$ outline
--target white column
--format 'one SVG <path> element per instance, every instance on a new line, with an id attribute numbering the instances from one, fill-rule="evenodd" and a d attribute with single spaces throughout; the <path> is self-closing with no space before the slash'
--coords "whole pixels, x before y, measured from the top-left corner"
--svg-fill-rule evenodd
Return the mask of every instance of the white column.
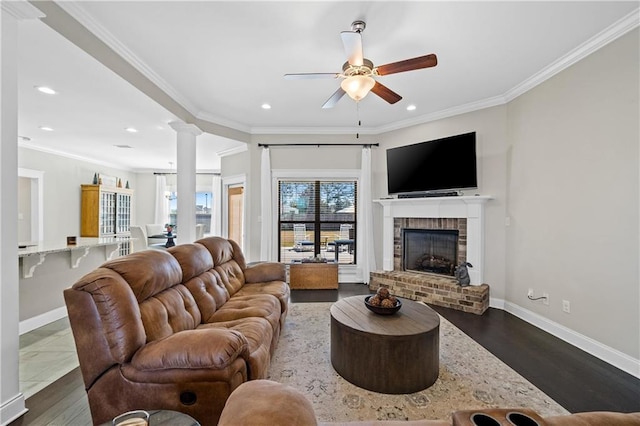
<path id="1" fill-rule="evenodd" d="M 0 207 L 0 293 L 0 424 L 5 425 L 26 412 L 24 397 L 19 388 L 19 296 L 18 259 L 17 246 L 18 242 L 17 229 L 18 216 L 17 207 L 18 163 L 17 159 L 18 99 L 17 75 L 18 71 L 17 53 L 18 49 L 18 21 L 22 19 L 32 19 L 43 15 L 26 1 L 17 2 L 0 2 L 0 192 L 2 199 Z"/>
<path id="2" fill-rule="evenodd" d="M 202 134 L 202 131 L 195 125 L 177 121 L 168 123 L 177 133 L 177 240 L 181 243 L 190 243 L 196 240 L 196 235 L 195 226 L 196 224 L 196 195 L 196 137 Z"/>

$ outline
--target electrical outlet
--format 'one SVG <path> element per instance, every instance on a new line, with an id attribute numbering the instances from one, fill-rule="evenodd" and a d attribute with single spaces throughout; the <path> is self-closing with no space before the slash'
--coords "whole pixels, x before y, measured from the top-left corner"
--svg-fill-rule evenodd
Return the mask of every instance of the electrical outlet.
<path id="1" fill-rule="evenodd" d="M 563 312 L 568 313 L 570 313 L 570 302 L 567 300 L 562 300 L 562 308 Z"/>
<path id="2" fill-rule="evenodd" d="M 545 292 L 543 294 L 543 304 L 545 305 L 549 305 L 549 294 Z"/>
<path id="3" fill-rule="evenodd" d="M 528 298 L 532 298 L 534 294 L 534 290 L 530 288 L 528 290 L 527 296 Z"/>

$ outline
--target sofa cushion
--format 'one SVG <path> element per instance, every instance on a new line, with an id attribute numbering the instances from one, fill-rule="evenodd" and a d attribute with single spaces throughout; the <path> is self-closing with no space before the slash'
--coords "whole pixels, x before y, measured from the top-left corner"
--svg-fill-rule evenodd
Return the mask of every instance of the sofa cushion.
<path id="1" fill-rule="evenodd" d="M 271 326 L 275 336 L 279 337 L 280 302 L 273 296 L 264 294 L 265 295 L 243 296 L 234 296 L 215 312 L 210 322 L 217 322 L 232 321 L 237 319 L 254 317 L 266 319 Z"/>
<path id="2" fill-rule="evenodd" d="M 247 359 L 249 355 L 247 339 L 239 332 L 227 329 L 212 328 L 191 330 L 176 333 L 166 338 L 152 342 L 142 347 L 133 357 L 131 361 L 131 366 L 142 371 L 154 371 L 172 369 L 223 369 L 231 365 L 236 358 L 242 358 Z"/>
<path id="3" fill-rule="evenodd" d="M 233 259 L 239 265 L 242 270 L 246 269 L 246 262 L 241 249 L 235 241 L 226 239 L 219 237 L 209 237 L 197 241 L 196 243 L 201 244 L 207 248 L 211 254 L 213 259 L 214 265 L 219 265 L 227 262 Z"/>
<path id="4" fill-rule="evenodd" d="M 197 305 L 191 293 L 184 285 L 178 284 L 155 295 L 140 303 L 139 307 L 142 320 L 146 334 L 146 342 L 150 342 L 164 338 L 181 331 L 195 329 L 201 322 L 201 315 Z"/>
<path id="5" fill-rule="evenodd" d="M 214 268 L 219 275 L 222 283 L 225 287 L 231 296 L 241 289 L 245 283 L 243 271 L 238 263 L 234 260 L 230 260 L 221 264 L 216 264 Z"/>
<path id="6" fill-rule="evenodd" d="M 181 268 L 183 283 L 213 268 L 213 259 L 210 252 L 201 244 L 180 244 L 168 249 L 168 251 L 178 262 Z"/>
<path id="7" fill-rule="evenodd" d="M 175 258 L 167 252 L 159 250 L 150 250 L 139 252 L 115 259 L 102 265 L 102 267 L 110 269 L 121 275 L 131 288 L 138 302 L 141 302 L 154 295 L 174 285 L 182 282 L 182 271 L 179 264 Z"/>
<path id="8" fill-rule="evenodd" d="M 235 294 L 236 297 L 243 296 L 263 295 L 266 294 L 276 297 L 280 302 L 282 315 L 286 312 L 290 295 L 289 287 L 286 282 L 282 281 L 266 281 L 268 282 L 250 283 L 246 282 L 244 286 Z M 283 315 L 282 321 L 284 321 L 285 316 Z"/>
<path id="9" fill-rule="evenodd" d="M 184 283 L 193 296 L 195 301 L 199 308 L 201 313 L 203 323 L 213 322 L 212 317 L 215 313 L 218 307 L 224 305 L 230 298 L 229 292 L 222 282 L 219 273 L 213 269 L 192 278 Z"/>
<path id="10" fill-rule="evenodd" d="M 94 327 L 84 332 L 74 329 L 74 336 L 77 346 L 85 347 L 98 346 L 93 333 L 99 333 L 101 345 L 107 347 L 109 351 L 110 359 L 104 359 L 108 366 L 129 361 L 133 355 L 146 341 L 146 336 L 143 324 L 140 318 L 139 305 L 131 288 L 121 275 L 110 269 L 101 267 L 84 276 L 69 289 L 64 291 L 66 300 L 82 301 L 82 310 L 72 307 L 68 307 L 71 320 L 85 324 L 91 323 Z M 87 299 L 71 295 L 76 291 L 90 295 L 91 305 Z"/>
<path id="11" fill-rule="evenodd" d="M 270 345 L 273 335 L 273 331 L 271 326 L 267 320 L 263 318 L 251 317 L 229 321 L 206 324 L 201 325 L 200 328 L 221 328 L 233 330 L 242 334 L 246 339 L 248 343 L 249 359 L 248 379 L 250 380 L 266 378 L 270 364 L 271 356 Z"/>

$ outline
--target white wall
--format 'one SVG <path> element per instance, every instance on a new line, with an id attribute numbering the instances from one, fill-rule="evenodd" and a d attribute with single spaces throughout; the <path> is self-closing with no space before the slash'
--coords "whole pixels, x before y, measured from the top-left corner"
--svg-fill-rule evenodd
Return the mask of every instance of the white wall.
<path id="1" fill-rule="evenodd" d="M 512 221 L 507 233 L 507 288 L 506 299 L 535 313 L 635 358 L 640 358 L 639 229 L 639 74 L 639 35 L 636 29 L 513 101 L 508 105 L 509 127 L 509 152 L 508 213 Z M 545 290 L 550 296 L 549 306 L 527 301 L 527 288 L 533 288 L 538 296 Z M 571 301 L 571 314 L 562 313 L 562 299 Z"/>
<path id="2" fill-rule="evenodd" d="M 94 173 L 120 177 L 124 184 L 128 179 L 130 187 L 135 190 L 132 205 L 132 224 L 136 221 L 137 196 L 148 191 L 136 191 L 137 181 L 136 174 L 62 156 L 22 147 L 18 151 L 18 163 L 19 167 L 43 172 L 43 190 L 44 242 L 49 243 L 55 242 L 66 244 L 66 237 L 71 235 L 80 236 L 81 196 L 80 184 L 92 184 Z M 32 278 L 19 278 L 19 320 L 23 322 L 44 315 L 44 319 L 49 314 L 65 306 L 62 291 L 70 286 L 78 279 L 106 261 L 103 248 L 94 248 L 87 257 L 83 259 L 77 269 L 70 269 L 70 259 L 68 254 L 49 254 L 45 263 L 37 268 Z"/>
<path id="3" fill-rule="evenodd" d="M 18 149 L 18 163 L 20 167 L 44 172 L 43 184 L 44 188 L 43 206 L 44 212 L 44 242 L 66 242 L 66 236 L 76 235 L 80 237 L 80 214 L 81 184 L 92 184 L 94 173 L 120 177 L 124 186 L 127 179 L 134 192 L 132 214 L 132 223 L 136 222 L 136 206 L 138 194 L 137 188 L 137 177 L 135 173 L 125 171 L 23 147 Z"/>

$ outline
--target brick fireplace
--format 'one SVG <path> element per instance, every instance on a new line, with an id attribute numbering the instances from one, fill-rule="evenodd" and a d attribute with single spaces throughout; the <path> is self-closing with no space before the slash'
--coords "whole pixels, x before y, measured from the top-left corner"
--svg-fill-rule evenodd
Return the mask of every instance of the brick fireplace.
<path id="1" fill-rule="evenodd" d="M 486 196 L 459 196 L 376 200 L 384 208 L 383 227 L 383 270 L 370 273 L 370 288 L 375 289 L 381 286 L 387 287 L 396 295 L 478 314 L 482 314 L 489 306 L 489 286 L 483 282 L 484 222 L 483 218 L 484 204 L 491 198 Z M 473 266 L 469 271 L 471 286 L 461 287 L 451 274 L 450 267 L 469 261 Z M 416 246 L 415 251 L 406 262 L 404 257 L 406 244 Z M 416 241 L 405 239 L 408 231 Z"/>
<path id="2" fill-rule="evenodd" d="M 466 218 L 394 218 L 394 263 L 393 270 L 399 271 L 407 270 L 438 273 L 453 276 L 453 267 L 467 261 L 467 233 Z"/>

